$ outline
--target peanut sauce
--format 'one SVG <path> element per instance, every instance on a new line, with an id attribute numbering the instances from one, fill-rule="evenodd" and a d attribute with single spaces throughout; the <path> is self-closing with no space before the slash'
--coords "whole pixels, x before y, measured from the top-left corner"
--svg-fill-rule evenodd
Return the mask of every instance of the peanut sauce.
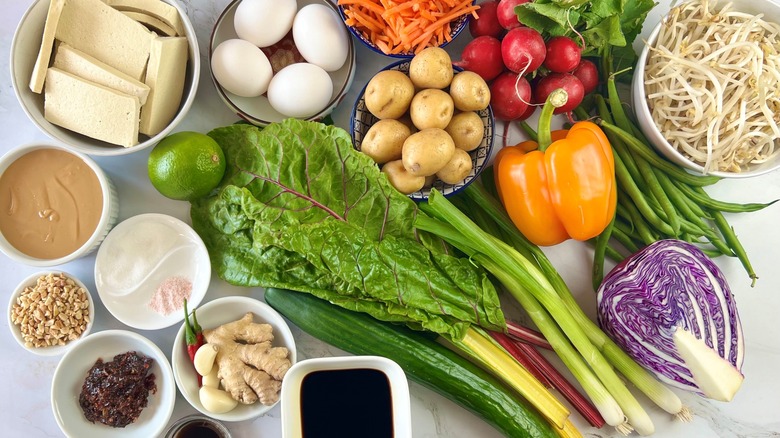
<path id="1" fill-rule="evenodd" d="M 9 165 L 0 178 L 0 232 L 11 245 L 21 252 L 29 256 L 42 259 L 54 259 L 66 256 L 79 248 L 92 236 L 98 225 L 103 207 L 102 189 L 95 172 L 79 157 L 60 149 L 38 149 L 25 154 Z"/>

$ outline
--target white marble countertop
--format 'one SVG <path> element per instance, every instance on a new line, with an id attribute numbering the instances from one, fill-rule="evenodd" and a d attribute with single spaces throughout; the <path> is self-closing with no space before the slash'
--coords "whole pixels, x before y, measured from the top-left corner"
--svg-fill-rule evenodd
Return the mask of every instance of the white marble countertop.
<path id="1" fill-rule="evenodd" d="M 656 436 L 667 438 L 680 437 L 780 437 L 780 320 L 780 271 L 777 267 L 780 259 L 780 204 L 760 212 L 727 216 L 742 240 L 760 278 L 753 289 L 737 260 L 720 258 L 716 261 L 727 277 L 735 294 L 742 320 L 746 344 L 743 387 L 731 403 L 712 402 L 687 393 L 679 394 L 695 414 L 691 423 L 675 422 L 643 399 L 656 425 Z M 59 357 L 40 357 L 22 350 L 9 334 L 7 318 L 0 318 L 0 380 L 10 392 L 0 397 L 0 437 L 62 437 L 53 416 L 50 403 L 50 385 Z M 51 142 L 27 118 L 15 98 L 9 75 L 9 49 L 16 25 L 32 0 L 0 0 L 0 140 L 0 155 L 27 142 Z M 146 175 L 148 149 L 127 156 L 95 158 L 118 187 L 120 202 L 119 219 L 150 212 L 165 213 L 188 220 L 188 204 L 165 199 L 153 189 Z M 414 438 L 483 438 L 500 437 L 499 433 L 478 417 L 426 388 L 412 382 L 411 389 Z M 219 100 L 209 77 L 206 50 L 211 27 L 228 0 L 182 0 L 198 35 L 202 64 L 201 80 L 195 104 L 177 130 L 203 131 L 235 122 L 236 118 Z M 595 298 L 589 286 L 590 250 L 583 244 L 571 242 L 546 250 L 588 312 L 593 315 Z M 726 200 L 765 201 L 780 198 L 780 171 L 751 179 L 723 181 L 708 189 L 713 195 Z M 348 127 L 348 113 L 357 93 L 374 72 L 391 61 L 364 48 L 356 42 L 359 66 L 351 92 L 333 114 L 337 126 Z M 236 437 L 277 437 L 281 435 L 280 410 L 278 406 L 265 415 L 252 421 L 226 424 Z M 20 280 L 40 269 L 17 264 L 0 254 L 1 299 L 5 307 L 11 291 Z M 316 340 L 293 327 L 299 358 L 346 354 Z M 83 280 L 94 291 L 94 254 L 59 267 Z M 234 287 L 214 278 L 205 301 L 232 294 L 262 297 L 261 290 Z M 129 329 L 118 321 L 96 299 L 96 317 L 93 332 L 111 328 Z M 154 341 L 169 355 L 178 325 L 163 330 L 139 332 Z M 620 436 L 612 430 L 590 428 L 574 413 L 574 422 L 587 437 Z M 179 394 L 171 422 L 194 411 Z M 648 25 L 656 21 L 660 10 L 652 11 Z M 467 37 L 465 33 L 453 45 L 456 49 Z"/>

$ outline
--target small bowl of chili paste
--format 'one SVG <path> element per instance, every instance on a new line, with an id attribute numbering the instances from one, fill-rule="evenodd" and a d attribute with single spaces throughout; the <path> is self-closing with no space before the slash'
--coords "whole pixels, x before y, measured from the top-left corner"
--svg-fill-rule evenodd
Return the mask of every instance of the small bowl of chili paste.
<path id="1" fill-rule="evenodd" d="M 63 433 L 69 437 L 154 437 L 163 433 L 173 411 L 176 394 L 176 390 L 171 367 L 164 353 L 151 341 L 136 333 L 123 330 L 106 330 L 89 335 L 74 345 L 62 358 L 55 371 L 52 383 L 51 399 L 55 419 Z"/>

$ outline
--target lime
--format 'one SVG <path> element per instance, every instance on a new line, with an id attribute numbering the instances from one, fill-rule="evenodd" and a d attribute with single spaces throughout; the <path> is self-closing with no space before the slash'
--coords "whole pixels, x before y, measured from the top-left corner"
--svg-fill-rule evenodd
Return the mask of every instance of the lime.
<path id="1" fill-rule="evenodd" d="M 151 152 L 148 161 L 148 175 L 153 186 L 163 195 L 171 199 L 191 201 L 208 195 L 220 182 L 225 172 L 226 167 L 224 154 L 218 143 L 210 137 L 198 132 L 183 131 L 169 135 L 159 142 Z"/>

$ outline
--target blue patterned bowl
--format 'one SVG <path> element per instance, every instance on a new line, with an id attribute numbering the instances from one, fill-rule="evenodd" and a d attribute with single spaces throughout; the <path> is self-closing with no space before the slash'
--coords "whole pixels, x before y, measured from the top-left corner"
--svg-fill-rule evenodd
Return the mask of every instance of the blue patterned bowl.
<path id="1" fill-rule="evenodd" d="M 452 196 L 463 190 L 476 179 L 487 165 L 493 147 L 494 127 L 495 122 L 492 109 L 489 105 L 486 109 L 477 112 L 483 121 L 484 133 L 482 141 L 478 147 L 469 153 L 472 159 L 472 170 L 464 180 L 456 184 L 447 184 L 437 179 L 432 186 L 427 186 L 420 190 L 409 195 L 414 201 L 426 201 L 432 188 L 435 188 L 445 196 Z M 354 105 L 350 121 L 350 130 L 354 147 L 360 152 L 363 138 L 371 126 L 379 120 L 366 108 L 364 95 L 367 83 L 360 92 Z M 411 60 L 400 60 L 387 66 L 381 70 L 398 70 L 408 74 Z M 463 71 L 461 68 L 453 66 L 455 72 Z"/>

